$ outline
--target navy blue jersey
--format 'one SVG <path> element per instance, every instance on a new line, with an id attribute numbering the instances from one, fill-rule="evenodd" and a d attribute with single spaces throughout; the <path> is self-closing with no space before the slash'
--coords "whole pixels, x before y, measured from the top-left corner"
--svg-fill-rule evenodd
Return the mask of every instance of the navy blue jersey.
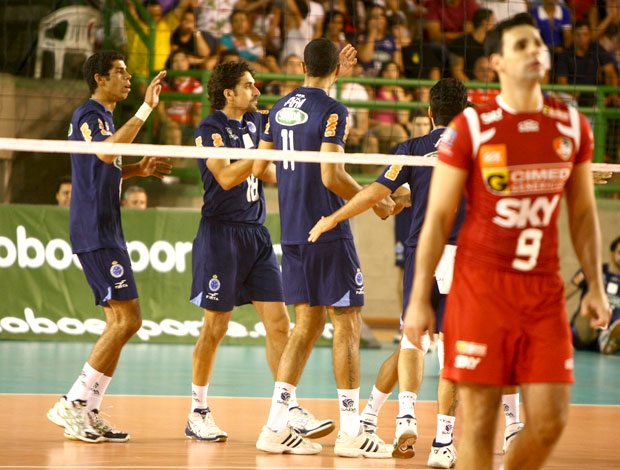
<path id="1" fill-rule="evenodd" d="M 428 196 L 433 167 L 416 166 L 390 165 L 376 181 L 394 191 L 403 184 L 409 183 L 411 191 L 412 214 L 409 235 L 405 243 L 411 247 L 416 247 L 425 217 L 428 201 Z M 436 156 L 440 138 L 445 128 L 437 128 L 424 136 L 408 140 L 398 145 L 395 151 L 396 155 L 413 155 L 429 157 Z M 465 216 L 465 198 L 462 198 L 448 242 L 450 244 L 456 244 L 458 233 Z"/>
<path id="2" fill-rule="evenodd" d="M 269 121 L 261 139 L 273 143 L 276 150 L 319 151 L 322 143 L 333 143 L 344 146 L 348 133 L 348 111 L 344 105 L 329 97 L 324 90 L 312 87 L 300 87 L 276 102 L 269 115 Z M 308 232 L 320 218 L 330 214 L 340 208 L 346 202 L 322 184 L 320 163 L 285 162 L 276 162 L 281 228 L 281 243 L 286 244 L 307 244 Z M 340 239 L 352 239 L 352 234 L 348 222 L 343 222 L 320 238 L 322 242 Z"/>
<path id="3" fill-rule="evenodd" d="M 265 201 L 263 189 L 263 183 L 252 175 L 243 182 L 227 191 L 220 186 L 215 177 L 206 165 L 207 159 L 198 159 L 198 165 L 202 177 L 204 189 L 204 203 L 202 209 L 202 216 L 220 221 L 256 224 L 264 224 L 266 217 Z M 230 119 L 221 111 L 217 111 L 203 119 L 195 133 L 195 146 L 203 147 L 256 148 L 267 121 L 267 115 L 257 112 L 251 112 L 245 113 L 241 121 Z"/>
<path id="4" fill-rule="evenodd" d="M 120 210 L 120 196 L 122 177 L 121 156 L 117 157 L 113 164 L 108 164 L 99 159 L 95 154 L 75 154 L 71 153 L 72 173 L 72 191 L 70 213 L 70 237 L 74 253 L 82 253 L 104 248 L 115 248 L 126 249 L 121 223 Z M 80 141 L 104 141 L 115 132 L 112 112 L 108 110 L 98 101 L 91 99 L 76 110 L 73 115 L 69 132 L 69 140 Z"/>

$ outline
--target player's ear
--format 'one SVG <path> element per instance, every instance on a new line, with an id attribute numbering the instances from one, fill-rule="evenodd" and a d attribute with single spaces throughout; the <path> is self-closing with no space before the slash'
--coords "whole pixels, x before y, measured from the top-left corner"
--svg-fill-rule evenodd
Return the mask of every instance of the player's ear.
<path id="1" fill-rule="evenodd" d="M 231 89 L 224 89 L 224 92 L 223 92 L 226 102 L 228 102 L 228 100 L 233 98 L 234 94 L 234 91 Z"/>
<path id="2" fill-rule="evenodd" d="M 98 73 L 97 72 L 94 76 L 95 82 L 96 82 L 98 87 L 102 86 L 105 82 L 106 77 Z"/>
<path id="3" fill-rule="evenodd" d="M 494 53 L 490 55 L 489 60 L 490 65 L 493 70 L 497 73 L 499 73 L 499 69 L 501 62 L 502 58 L 500 54 L 496 53 Z"/>
<path id="4" fill-rule="evenodd" d="M 339 63 L 336 68 L 335 71 L 335 76 L 336 78 L 340 76 L 340 71 L 341 67 L 340 63 Z"/>
<path id="5" fill-rule="evenodd" d="M 304 74 L 304 76 L 307 72 L 307 68 L 305 62 L 302 61 L 301 66 L 302 64 L 302 70 Z"/>

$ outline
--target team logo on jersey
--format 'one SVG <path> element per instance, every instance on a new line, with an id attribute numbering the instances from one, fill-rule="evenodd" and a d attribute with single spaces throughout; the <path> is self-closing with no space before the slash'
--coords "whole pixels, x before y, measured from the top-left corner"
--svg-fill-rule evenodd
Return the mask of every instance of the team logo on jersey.
<path id="1" fill-rule="evenodd" d="M 444 131 L 441 136 L 439 141 L 441 146 L 442 145 L 443 145 L 451 148 L 457 135 L 457 133 L 452 123 L 444 130 Z"/>
<path id="2" fill-rule="evenodd" d="M 122 171 L 122 156 L 117 156 L 113 163 L 116 168 Z"/>
<path id="3" fill-rule="evenodd" d="M 483 169 L 483 178 L 487 186 L 492 192 L 499 193 L 510 193 L 509 182 L 509 172 L 507 168 L 501 169 Z"/>
<path id="4" fill-rule="evenodd" d="M 199 136 L 195 138 L 195 146 L 198 147 L 203 147 L 202 136 Z"/>
<path id="5" fill-rule="evenodd" d="M 110 275 L 115 278 L 119 278 L 124 275 L 124 270 L 123 266 L 116 261 L 113 261 L 111 266 L 110 269 Z"/>
<path id="6" fill-rule="evenodd" d="M 91 142 L 92 140 L 92 133 L 89 127 L 87 122 L 85 122 L 81 125 L 80 130 L 81 132 L 83 137 L 86 142 Z"/>
<path id="7" fill-rule="evenodd" d="M 100 119 L 98 119 L 98 123 L 100 131 L 102 135 L 109 136 L 113 134 L 109 131 L 109 126 L 107 122 L 104 124 L 102 120 Z"/>
<path id="8" fill-rule="evenodd" d="M 568 160 L 571 156 L 573 152 L 573 144 L 572 140 L 566 137 L 558 137 L 553 140 L 553 148 L 558 156 L 563 160 Z"/>
<path id="9" fill-rule="evenodd" d="M 226 127 L 225 129 L 227 132 L 232 141 L 237 140 L 240 138 L 233 132 L 233 131 L 230 127 Z"/>
<path id="10" fill-rule="evenodd" d="M 538 121 L 537 121 L 529 119 L 528 120 L 522 121 L 518 123 L 518 132 L 522 133 L 535 132 L 539 132 L 539 125 Z"/>
<path id="11" fill-rule="evenodd" d="M 250 133 L 256 133 L 257 129 L 254 123 L 250 121 L 247 122 L 247 127 Z"/>
<path id="12" fill-rule="evenodd" d="M 510 192 L 509 185 L 509 173 L 506 167 L 507 163 L 507 154 L 505 144 L 500 144 L 494 145 L 488 144 L 480 146 L 479 156 L 479 160 L 482 171 L 483 179 L 490 190 L 497 193 L 505 193 Z"/>
<path id="13" fill-rule="evenodd" d="M 300 93 L 299 93 L 294 96 L 290 98 L 285 102 L 284 107 L 285 108 L 299 108 L 304 104 L 307 99 L 305 95 Z"/>
<path id="14" fill-rule="evenodd" d="M 70 137 L 73 133 L 73 127 L 71 122 L 70 124 L 68 133 L 68 137 Z"/>
<path id="15" fill-rule="evenodd" d="M 335 136 L 339 118 L 338 114 L 334 113 L 329 116 L 326 124 L 325 133 L 324 132 L 325 137 L 331 137 Z"/>
<path id="16" fill-rule="evenodd" d="M 223 139 L 220 133 L 213 133 L 211 136 L 213 142 L 213 146 L 216 147 L 223 147 L 224 145 Z"/>
<path id="17" fill-rule="evenodd" d="M 483 124 L 487 125 L 502 120 L 503 116 L 501 107 L 496 109 L 485 113 L 480 114 L 480 120 L 481 120 Z"/>
<path id="18" fill-rule="evenodd" d="M 276 114 L 275 118 L 276 122 L 282 125 L 287 126 L 293 126 L 303 124 L 308 121 L 308 114 L 302 110 L 293 108 L 281 108 Z"/>
<path id="19" fill-rule="evenodd" d="M 388 179 L 392 181 L 395 181 L 402 168 L 402 165 L 391 165 L 385 173 L 384 176 L 387 180 Z"/>
<path id="20" fill-rule="evenodd" d="M 209 288 L 212 292 L 216 292 L 220 290 L 221 284 L 217 276 L 218 275 L 213 275 L 212 279 L 209 282 Z"/>
<path id="21" fill-rule="evenodd" d="M 355 275 L 355 282 L 358 286 L 362 286 L 363 284 L 363 275 L 359 267 Z"/>

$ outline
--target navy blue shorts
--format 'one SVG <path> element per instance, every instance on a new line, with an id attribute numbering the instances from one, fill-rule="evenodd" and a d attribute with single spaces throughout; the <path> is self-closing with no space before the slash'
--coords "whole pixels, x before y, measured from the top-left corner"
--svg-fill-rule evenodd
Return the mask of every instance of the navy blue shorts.
<path id="1" fill-rule="evenodd" d="M 400 321 L 400 326 L 402 331 L 404 313 L 407 307 L 413 283 L 415 270 L 415 263 L 416 249 L 407 245 L 405 252 L 405 262 L 403 282 L 403 308 Z M 435 278 L 433 278 L 433 284 L 431 294 L 431 305 L 435 311 L 436 323 L 436 332 L 443 332 L 443 321 L 444 313 L 447 297 L 447 295 L 440 293 Z"/>
<path id="2" fill-rule="evenodd" d="M 394 217 L 395 223 L 395 265 L 399 267 L 403 268 L 405 264 L 405 243 L 409 235 L 411 223 L 412 211 L 411 207 L 407 207 Z"/>
<path id="3" fill-rule="evenodd" d="M 139 298 L 128 251 L 117 248 L 104 248 L 98 250 L 77 254 L 87 280 L 94 294 L 96 305 L 109 306 L 108 300 L 126 301 Z"/>
<path id="4" fill-rule="evenodd" d="M 282 269 L 285 303 L 290 304 L 307 303 L 311 306 L 326 306 L 337 307 L 364 306 L 364 294 L 363 277 L 353 241 L 349 239 L 340 239 L 323 243 L 296 245 L 282 245 L 283 254 L 282 259 Z"/>
<path id="5" fill-rule="evenodd" d="M 269 230 L 262 225 L 223 223 L 202 218 L 197 235 L 193 242 L 192 257 L 192 266 L 193 280 L 190 301 L 203 308 L 224 313 L 230 311 L 236 306 L 247 304 L 253 301 L 282 302 L 284 298 L 282 288 L 282 276 L 272 244 Z"/>

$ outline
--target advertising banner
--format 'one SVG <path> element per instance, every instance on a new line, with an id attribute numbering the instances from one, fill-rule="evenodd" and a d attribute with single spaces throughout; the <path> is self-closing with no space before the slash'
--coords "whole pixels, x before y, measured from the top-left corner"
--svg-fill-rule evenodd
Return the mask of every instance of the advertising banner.
<path id="1" fill-rule="evenodd" d="M 94 304 L 94 297 L 82 271 L 76 256 L 72 255 L 69 239 L 69 209 L 48 206 L 0 205 L 0 339 L 31 340 L 61 340 L 94 341 L 105 326 L 103 308 Z M 143 324 L 133 341 L 194 343 L 202 325 L 203 310 L 189 302 L 191 283 L 191 249 L 200 219 L 200 211 L 181 211 L 170 209 L 122 210 L 123 227 L 138 288 Z M 234 309 L 224 344 L 264 344 L 265 330 L 252 304 Z M 268 215 L 266 224 L 275 243 L 279 242 L 280 229 L 278 214 Z M 324 345 L 331 337 L 331 324 L 327 324 L 321 341 Z M 276 254 L 281 248 L 275 244 Z"/>

